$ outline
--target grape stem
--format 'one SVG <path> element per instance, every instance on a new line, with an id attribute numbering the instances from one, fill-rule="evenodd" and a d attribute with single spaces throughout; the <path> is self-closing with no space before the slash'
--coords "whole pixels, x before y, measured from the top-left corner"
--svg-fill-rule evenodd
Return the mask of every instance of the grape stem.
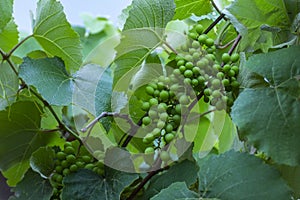
<path id="1" fill-rule="evenodd" d="M 235 41 L 232 46 L 228 52 L 229 55 L 231 55 L 239 43 L 242 37 L 240 34 L 236 37 Z"/>
<path id="2" fill-rule="evenodd" d="M 207 34 L 208 32 L 214 28 L 214 26 L 216 26 L 225 16 L 225 14 L 221 13 L 223 14 L 219 14 L 221 15 L 211 24 L 210 25 L 203 33 L 203 34 Z"/>
<path id="3" fill-rule="evenodd" d="M 222 14 L 220 10 L 215 3 L 214 0 L 211 0 L 212 5 L 219 14 Z"/>

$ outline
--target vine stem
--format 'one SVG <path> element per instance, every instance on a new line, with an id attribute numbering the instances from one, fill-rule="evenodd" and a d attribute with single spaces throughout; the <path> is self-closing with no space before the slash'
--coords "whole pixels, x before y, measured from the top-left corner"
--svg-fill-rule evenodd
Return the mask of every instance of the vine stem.
<path id="1" fill-rule="evenodd" d="M 222 14 L 220 10 L 215 3 L 214 0 L 211 0 L 211 2 L 216 11 L 221 15 Z"/>
<path id="2" fill-rule="evenodd" d="M 26 37 L 22 40 L 10 50 L 10 52 L 6 55 L 8 59 L 9 58 L 11 57 L 11 56 L 17 49 L 18 48 L 26 41 L 30 38 L 34 36 L 32 35 L 30 35 Z"/>
<path id="3" fill-rule="evenodd" d="M 225 14 L 221 13 L 219 17 L 211 24 L 210 25 L 203 33 L 203 34 L 207 34 L 212 28 L 213 30 L 213 27 L 219 23 L 225 16 Z"/>
<path id="4" fill-rule="evenodd" d="M 229 55 L 231 55 L 237 46 L 240 41 L 242 37 L 240 34 L 239 34 L 235 40 L 232 46 L 228 52 Z"/>

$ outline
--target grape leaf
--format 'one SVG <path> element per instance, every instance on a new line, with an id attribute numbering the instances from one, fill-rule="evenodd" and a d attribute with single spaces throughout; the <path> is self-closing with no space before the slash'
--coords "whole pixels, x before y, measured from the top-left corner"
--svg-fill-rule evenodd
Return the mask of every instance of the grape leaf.
<path id="1" fill-rule="evenodd" d="M 18 42 L 18 35 L 19 33 L 17 29 L 17 26 L 13 20 L 9 21 L 6 26 L 1 29 L 0 30 L 0 46 L 3 51 L 8 51 L 12 49 Z"/>
<path id="2" fill-rule="evenodd" d="M 116 48 L 117 53 L 116 57 L 115 62 L 117 66 L 114 72 L 114 85 L 124 76 L 132 69 L 139 67 L 145 58 L 155 49 L 162 43 L 162 37 L 164 33 L 164 29 L 169 21 L 173 18 L 175 7 L 173 1 L 169 0 L 156 0 L 152 1 L 140 0 L 142 1 L 136 0 L 132 1 L 132 6 L 129 11 L 129 15 L 126 21 L 121 37 L 122 38 L 120 44 Z M 128 80 L 123 80 L 122 85 L 126 85 Z"/>
<path id="3" fill-rule="evenodd" d="M 186 160 L 173 166 L 167 171 L 164 173 L 155 176 L 151 179 L 148 187 L 145 192 L 141 197 L 140 199 L 148 199 L 157 194 L 163 189 L 166 188 L 175 182 L 185 182 L 187 186 L 189 186 L 194 183 L 196 182 L 198 169 L 197 165 L 193 162 L 188 160 Z"/>
<path id="4" fill-rule="evenodd" d="M 163 189 L 156 195 L 149 200 L 160 200 L 171 199 L 175 200 L 184 199 L 193 199 L 191 198 L 199 199 L 199 194 L 196 193 L 188 189 L 188 188 L 185 182 L 177 182 L 170 185 L 170 186 L 165 189 Z"/>
<path id="5" fill-rule="evenodd" d="M 241 199 L 254 200 L 252 199 L 261 200 L 266 200 L 289 199 L 291 195 L 291 190 L 281 178 L 279 172 L 264 163 L 258 158 L 244 153 L 240 153 L 232 151 L 229 151 L 220 155 L 212 155 L 207 157 L 203 160 L 198 161 L 200 167 L 199 176 L 200 183 L 199 184 L 199 188 L 202 195 L 207 198 L 212 197 L 224 200 Z"/>
<path id="6" fill-rule="evenodd" d="M 24 62 L 20 65 L 19 76 L 24 80 L 27 85 L 31 85 L 35 87 L 38 91 L 49 104 L 61 106 L 70 104 L 72 101 L 72 92 L 73 84 L 72 77 L 68 74 L 66 70 L 63 62 L 59 59 L 55 57 L 56 58 L 46 58 L 38 59 L 24 58 Z"/>
<path id="7" fill-rule="evenodd" d="M 0 22 L 0 30 L 2 30 L 9 22 L 10 20 L 11 22 L 13 10 L 13 0 L 1 0 L 0 3 L 0 11 L 1 15 Z"/>
<path id="8" fill-rule="evenodd" d="M 119 171 L 114 170 L 109 168 L 105 168 L 105 177 L 100 176 L 89 170 L 79 170 L 78 172 L 70 174 L 69 176 L 65 177 L 63 181 L 64 187 L 62 191 L 62 199 L 67 200 L 71 199 L 76 200 L 83 199 L 96 200 L 100 198 L 104 200 L 120 199 L 120 195 L 123 189 L 130 184 L 139 177 L 135 174 L 129 174 Z"/>
<path id="9" fill-rule="evenodd" d="M 78 70 L 82 62 L 82 58 L 80 44 L 80 40 L 78 34 L 72 29 L 70 24 L 69 24 L 63 11 L 63 8 L 60 2 L 55 0 L 40 0 L 37 5 L 36 16 L 35 22 L 33 28 L 33 35 L 43 48 L 50 54 L 62 58 L 66 64 L 67 71 L 72 73 Z"/>
<path id="10" fill-rule="evenodd" d="M 259 150 L 265 153 L 272 158 L 275 162 L 294 166 L 300 164 L 300 148 L 299 150 L 300 137 L 299 133 L 300 127 L 299 121 L 300 117 L 300 58 L 299 60 L 300 47 L 295 46 L 289 48 L 276 51 L 265 54 L 260 54 L 253 56 L 245 63 L 244 67 L 251 72 L 255 73 L 262 78 L 259 79 L 255 78 L 256 83 L 260 80 L 262 84 L 255 84 L 255 87 L 247 87 L 241 92 L 234 105 L 232 111 L 232 116 L 234 123 L 238 126 L 240 135 Z"/>
<path id="11" fill-rule="evenodd" d="M 53 149 L 49 147 L 42 147 L 33 153 L 30 159 L 30 165 L 33 171 L 37 172 L 38 173 L 43 177 L 46 178 L 50 176 L 54 169 L 54 163 L 55 153 Z"/>
<path id="12" fill-rule="evenodd" d="M 294 195 L 293 195 L 295 199 L 299 199 L 300 197 L 300 166 L 293 167 L 285 165 L 282 165 L 278 167 L 279 170 L 282 175 L 283 178 L 287 183 L 293 190 Z"/>
<path id="13" fill-rule="evenodd" d="M 265 52 L 274 45 L 273 42 L 273 37 L 271 32 L 261 30 L 262 25 L 267 25 L 271 27 L 278 28 L 280 30 L 277 36 L 281 34 L 286 35 L 285 31 L 289 31 L 291 23 L 284 4 L 283 0 L 254 0 L 252 1 L 234 1 L 228 8 L 223 11 L 231 21 L 239 33 L 242 35 L 243 39 L 240 44 L 240 50 L 253 51 L 260 49 Z M 284 39 L 287 40 L 286 36 Z"/>
<path id="14" fill-rule="evenodd" d="M 124 30 L 125 30 L 148 27 L 162 28 L 166 27 L 167 23 L 172 20 L 174 14 L 175 6 L 173 0 L 154 0 L 150 1 L 144 0 L 133 0 L 131 6 L 129 10 L 129 14 L 124 25 Z"/>
<path id="15" fill-rule="evenodd" d="M 8 106 L 15 101 L 17 92 L 19 87 L 19 83 L 18 78 L 12 69 L 7 62 L 1 62 L 0 65 L 0 71 L 1 69 L 0 78 L 0 110 L 3 110 Z"/>
<path id="16" fill-rule="evenodd" d="M 55 140 L 59 138 L 55 133 L 48 133 L 46 134 L 39 132 L 40 127 L 41 113 L 41 109 L 36 103 L 27 101 L 20 101 L 15 103 L 10 107 L 6 110 L 0 112 L 0 168 L 6 178 L 8 178 L 8 182 L 10 186 L 15 185 L 22 177 L 28 168 L 29 166 L 29 159 L 32 153 L 42 146 L 44 146 Z"/>
<path id="17" fill-rule="evenodd" d="M 205 15 L 211 12 L 212 12 L 212 8 L 211 4 L 209 0 L 175 0 L 176 7 L 174 19 L 184 19 L 189 17 L 193 14 L 200 16 Z"/>
<path id="18" fill-rule="evenodd" d="M 14 192 L 14 195 L 9 198 L 9 200 L 48 200 L 51 198 L 53 189 L 48 180 L 42 178 L 39 174 L 34 172 L 30 169 L 25 175 L 23 180 L 19 183 L 18 183 L 16 187 L 11 190 Z"/>

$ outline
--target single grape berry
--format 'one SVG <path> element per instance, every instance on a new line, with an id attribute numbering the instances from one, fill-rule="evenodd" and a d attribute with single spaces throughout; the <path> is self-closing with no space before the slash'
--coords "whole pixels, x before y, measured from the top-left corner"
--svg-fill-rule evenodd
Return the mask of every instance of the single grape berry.
<path id="1" fill-rule="evenodd" d="M 231 59 L 231 56 L 227 53 L 223 53 L 222 56 L 222 61 L 225 63 L 229 63 Z"/>
<path id="2" fill-rule="evenodd" d="M 144 154 L 150 154 L 154 153 L 154 148 L 152 147 L 147 147 L 144 152 L 146 153 Z"/>
<path id="3" fill-rule="evenodd" d="M 235 53 L 231 55 L 231 60 L 233 63 L 237 62 L 240 58 L 240 57 L 238 53 Z"/>
<path id="4" fill-rule="evenodd" d="M 191 78 L 193 75 L 193 74 L 192 70 L 187 70 L 184 72 L 184 76 L 187 78 Z"/>
<path id="5" fill-rule="evenodd" d="M 169 161 L 170 160 L 170 156 L 168 152 L 166 151 L 161 151 L 160 156 L 161 160 L 165 162 Z"/>
<path id="6" fill-rule="evenodd" d="M 70 163 L 74 163 L 76 161 L 76 157 L 73 155 L 68 155 L 66 158 L 66 160 Z"/>
<path id="7" fill-rule="evenodd" d="M 158 105 L 158 100 L 155 98 L 151 98 L 149 101 L 149 102 L 151 106 L 156 105 Z"/>
<path id="8" fill-rule="evenodd" d="M 207 38 L 208 38 L 206 34 L 203 34 L 198 37 L 198 41 L 203 44 L 203 42 L 204 44 Z"/>
<path id="9" fill-rule="evenodd" d="M 56 157 L 60 160 L 64 160 L 66 158 L 66 154 L 63 152 L 57 152 Z"/>
<path id="10" fill-rule="evenodd" d="M 192 62 L 187 62 L 185 65 L 186 68 L 188 69 L 192 69 L 194 67 Z"/>
<path id="11" fill-rule="evenodd" d="M 150 124 L 151 122 L 151 118 L 148 116 L 147 116 L 142 119 L 142 123 L 146 126 Z"/>
<path id="12" fill-rule="evenodd" d="M 151 119 L 155 119 L 159 116 L 158 115 L 157 111 L 153 110 L 149 110 L 148 114 Z"/>
<path id="13" fill-rule="evenodd" d="M 148 111 L 150 108 L 150 103 L 148 102 L 143 102 L 142 106 L 141 107 L 142 110 L 144 111 Z"/>
<path id="14" fill-rule="evenodd" d="M 200 43 L 197 41 L 193 41 L 192 43 L 192 47 L 197 49 L 198 48 L 200 47 Z"/>
<path id="15" fill-rule="evenodd" d="M 201 24 L 197 24 L 195 27 L 195 29 L 198 34 L 202 34 L 202 33 L 204 29 L 202 25 Z"/>
<path id="16" fill-rule="evenodd" d="M 66 154 L 75 154 L 75 149 L 71 146 L 69 146 L 65 148 L 64 151 Z"/>
<path id="17" fill-rule="evenodd" d="M 167 133 L 164 137 L 164 138 L 166 142 L 166 143 L 170 143 L 174 138 L 174 135 L 171 133 Z"/>
<path id="18" fill-rule="evenodd" d="M 169 92 L 164 90 L 160 92 L 160 100 L 165 101 L 167 101 L 169 98 Z"/>
<path id="19" fill-rule="evenodd" d="M 153 87 L 149 86 L 147 86 L 146 89 L 146 93 L 150 95 L 154 95 L 153 94 L 155 90 Z"/>
<path id="20" fill-rule="evenodd" d="M 206 46 L 210 47 L 214 45 L 214 40 L 211 38 L 207 38 L 204 43 L 205 43 Z"/>

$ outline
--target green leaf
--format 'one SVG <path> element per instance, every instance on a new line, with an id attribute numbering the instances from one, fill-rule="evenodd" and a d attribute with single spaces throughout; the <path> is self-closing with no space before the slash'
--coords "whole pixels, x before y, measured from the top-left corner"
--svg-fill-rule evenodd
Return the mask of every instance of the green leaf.
<path id="1" fill-rule="evenodd" d="M 300 197 L 300 166 L 293 167 L 285 165 L 281 165 L 280 167 L 279 165 L 279 170 L 282 175 L 283 178 L 287 183 L 293 190 L 294 195 L 293 195 L 295 199 L 299 199 Z"/>
<path id="2" fill-rule="evenodd" d="M 65 177 L 63 181 L 64 187 L 62 191 L 62 199 L 67 200 L 71 199 L 76 200 L 83 199 L 96 200 L 100 198 L 104 200 L 120 199 L 120 195 L 124 188 L 132 183 L 136 179 L 139 177 L 135 174 L 129 174 L 111 169 L 109 168 L 105 168 L 105 177 L 100 176 L 89 170 L 80 170 L 76 173 L 73 173 L 66 177 Z"/>
<path id="3" fill-rule="evenodd" d="M 235 103 L 232 110 L 232 116 L 234 123 L 238 126 L 240 136 L 245 139 L 259 150 L 266 153 L 269 156 L 277 163 L 295 166 L 300 164 L 300 148 L 299 150 L 300 137 L 299 133 L 300 127 L 299 121 L 300 117 L 300 60 L 298 55 L 300 54 L 300 47 L 296 46 L 264 54 L 260 54 L 253 56 L 246 62 L 244 67 L 262 78 L 254 80 L 261 80 L 262 84 L 256 84 L 255 88 L 249 87 L 245 88 L 240 94 Z"/>
<path id="4" fill-rule="evenodd" d="M 72 92 L 73 84 L 72 77 L 68 74 L 66 70 L 63 62 L 59 59 L 55 57 L 56 58 L 47 58 L 37 59 L 25 58 L 23 63 L 20 66 L 19 76 L 24 80 L 26 84 L 36 87 L 37 90 L 49 104 L 61 106 L 70 104 L 72 101 Z"/>
<path id="5" fill-rule="evenodd" d="M 19 33 L 17 29 L 17 26 L 13 20 L 9 21 L 6 26 L 1 29 L 0 30 L 0 46 L 2 50 L 7 52 L 11 50 L 18 42 L 18 35 Z"/>
<path id="6" fill-rule="evenodd" d="M 126 20 L 123 30 L 127 30 L 131 29 L 148 27 L 157 28 L 162 28 L 166 27 L 167 23 L 172 20 L 174 13 L 175 9 L 175 5 L 173 1 L 174 0 L 154 0 L 150 1 L 144 0 L 133 0 L 130 8 L 128 17 Z"/>
<path id="7" fill-rule="evenodd" d="M 48 180 L 43 179 L 39 174 L 34 172 L 30 169 L 25 175 L 24 179 L 14 188 L 12 190 L 15 194 L 8 199 L 10 200 L 48 200 L 51 198 L 53 190 Z"/>
<path id="8" fill-rule="evenodd" d="M 0 112 L 0 168 L 6 178 L 8 178 L 8 182 L 11 186 L 16 184 L 19 180 L 20 181 L 29 166 L 29 159 L 32 153 L 41 147 L 44 146 L 57 139 L 57 135 L 53 133 L 48 133 L 46 134 L 39 132 L 40 127 L 41 113 L 41 109 L 36 103 L 32 102 L 25 102 L 21 101 L 13 104 L 9 109 Z"/>
<path id="9" fill-rule="evenodd" d="M 193 162 L 188 160 L 186 160 L 173 166 L 170 169 L 163 173 L 155 176 L 151 179 L 149 185 L 141 199 L 148 199 L 157 194 L 163 189 L 164 189 L 171 185 L 172 183 L 177 182 L 184 182 L 188 186 L 196 182 L 198 169 L 197 165 Z"/>
<path id="10" fill-rule="evenodd" d="M 211 12 L 212 12 L 212 8 L 211 4 L 209 0 L 175 0 L 176 7 L 174 19 L 184 19 L 189 17 L 193 14 L 200 16 L 205 15 Z"/>
<path id="11" fill-rule="evenodd" d="M 42 147 L 33 153 L 30 159 L 30 165 L 33 171 L 37 172 L 38 173 L 43 177 L 46 178 L 50 176 L 50 175 L 53 171 L 54 167 L 54 163 L 55 153 L 53 149 L 49 147 Z"/>
<path id="12" fill-rule="evenodd" d="M 184 199 L 190 199 L 192 198 L 199 199 L 199 194 L 196 193 L 188 189 L 187 184 L 186 186 L 185 182 L 177 182 L 170 185 L 170 186 L 165 189 L 161 190 L 158 194 L 151 198 L 151 200 L 160 200 L 171 199 L 175 200 Z"/>
<path id="13" fill-rule="evenodd" d="M 72 29 L 70 24 L 69 24 L 63 11 L 63 8 L 60 2 L 55 0 L 40 0 L 37 5 L 36 18 L 33 29 L 33 35 L 43 48 L 50 54 L 62 58 L 66 64 L 67 71 L 72 73 L 78 70 L 82 62 L 82 58 L 80 44 L 80 40 L 78 34 Z"/>
<path id="14" fill-rule="evenodd" d="M 200 168 L 199 177 L 200 182 L 199 187 L 201 194 L 205 197 L 212 197 L 219 198 L 223 200 L 241 199 L 250 200 L 265 200 L 290 199 L 291 195 L 291 191 L 284 181 L 281 178 L 279 172 L 267 165 L 260 159 L 244 153 L 241 153 L 230 151 L 220 155 L 213 155 L 203 160 L 199 161 Z"/>
<path id="15" fill-rule="evenodd" d="M 13 103 L 16 99 L 16 95 L 19 88 L 19 83 L 18 78 L 10 66 L 7 62 L 1 62 L 0 65 L 0 72 L 1 70 L 0 77 L 0 110 L 3 110 L 8 106 Z"/>
<path id="16" fill-rule="evenodd" d="M 19 46 L 13 54 L 15 56 L 17 56 L 21 58 L 25 57 L 31 52 L 38 51 L 42 51 L 42 47 L 39 44 L 35 39 L 35 38 L 32 37 L 28 39 L 20 46 Z M 21 36 L 20 37 L 21 40 L 28 36 L 26 35 L 28 34 L 20 33 Z"/>
<path id="17" fill-rule="evenodd" d="M 13 7 L 13 0 L 1 0 L 0 3 L 0 11 L 1 15 L 0 22 L 0 30 L 4 28 L 11 20 L 12 19 Z"/>
<path id="18" fill-rule="evenodd" d="M 241 51 L 245 50 L 248 51 L 254 51 L 260 49 L 265 52 L 274 45 L 272 33 L 261 30 L 262 25 L 267 25 L 271 27 L 278 28 L 280 30 L 278 34 L 286 34 L 285 31 L 289 31 L 291 23 L 284 4 L 283 0 L 254 0 L 252 1 L 234 1 L 228 8 L 223 11 L 231 21 L 237 30 L 242 36 L 243 38 L 240 44 Z"/>
<path id="19" fill-rule="evenodd" d="M 286 9 L 291 21 L 293 21 L 295 17 L 300 11 L 300 2 L 298 0 L 294 1 L 296 0 L 284 0 Z"/>

